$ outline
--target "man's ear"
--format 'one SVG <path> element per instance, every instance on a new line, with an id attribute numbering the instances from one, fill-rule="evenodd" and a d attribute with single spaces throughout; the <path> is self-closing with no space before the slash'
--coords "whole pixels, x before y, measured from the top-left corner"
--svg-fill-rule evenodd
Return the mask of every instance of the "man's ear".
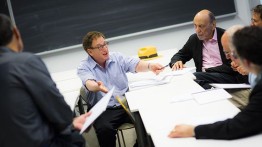
<path id="1" fill-rule="evenodd" d="M 17 40 L 21 40 L 21 35 L 19 30 L 15 27 L 14 26 L 13 31 L 14 36 Z"/>
<path id="2" fill-rule="evenodd" d="M 17 43 L 16 50 L 17 52 L 21 52 L 23 49 L 23 43 L 20 32 L 19 31 L 16 27 L 13 27 L 13 36 Z"/>
<path id="3" fill-rule="evenodd" d="M 86 51 L 91 57 L 93 52 L 91 49 L 86 49 Z"/>
<path id="4" fill-rule="evenodd" d="M 215 19 L 212 23 L 213 30 L 215 30 L 216 26 L 216 21 Z"/>

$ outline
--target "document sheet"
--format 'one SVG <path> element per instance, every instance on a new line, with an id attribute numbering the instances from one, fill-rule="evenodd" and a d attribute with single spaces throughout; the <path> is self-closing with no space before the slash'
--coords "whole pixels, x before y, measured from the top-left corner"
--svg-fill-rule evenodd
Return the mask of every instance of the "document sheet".
<path id="1" fill-rule="evenodd" d="M 214 83 L 210 84 L 210 85 L 217 88 L 230 89 L 237 89 L 244 88 L 242 89 L 247 88 L 251 88 L 251 85 L 247 84 L 223 84 Z"/>
<path id="2" fill-rule="evenodd" d="M 172 79 L 173 76 L 179 76 L 187 73 L 196 69 L 195 67 L 191 67 L 189 68 L 184 68 L 181 70 L 172 71 L 160 73 L 159 75 L 155 76 L 149 76 L 144 78 L 144 79 L 137 81 L 129 83 L 129 86 L 130 90 L 133 90 L 145 88 L 153 86 L 165 84 L 169 83 Z"/>
<path id="3" fill-rule="evenodd" d="M 93 113 L 86 119 L 86 120 L 80 132 L 81 135 L 92 123 L 93 123 L 95 119 L 103 113 L 106 109 L 110 99 L 114 91 L 115 87 L 113 87 L 106 95 L 99 100 L 95 106 L 94 105 L 90 111 L 91 112 Z"/>
<path id="4" fill-rule="evenodd" d="M 211 90 L 206 90 L 202 92 L 192 94 L 193 98 L 200 104 L 204 104 L 213 102 L 221 100 L 226 100 L 224 99 L 232 98 L 232 97 L 228 92 L 223 89 L 209 89 Z"/>

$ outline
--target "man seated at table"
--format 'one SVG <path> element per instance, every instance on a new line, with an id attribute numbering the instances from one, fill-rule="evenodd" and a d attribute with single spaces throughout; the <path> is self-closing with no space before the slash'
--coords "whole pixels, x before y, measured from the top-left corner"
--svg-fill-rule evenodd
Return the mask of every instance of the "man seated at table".
<path id="1" fill-rule="evenodd" d="M 94 31 L 86 34 L 86 35 L 83 39 L 83 49 L 87 52 L 88 56 L 85 60 L 81 61 L 77 71 L 78 71 L 78 75 L 86 88 L 87 92 L 96 92 L 96 94 L 89 98 L 88 102 L 91 106 L 95 105 L 108 90 L 115 86 L 115 91 L 109 102 L 108 106 L 106 110 L 94 123 L 94 128 L 95 128 L 99 143 L 101 147 L 116 147 L 116 129 L 122 124 L 131 121 L 128 115 L 125 111 L 120 105 L 115 98 L 115 96 L 123 96 L 128 89 L 128 81 L 126 73 L 129 72 L 135 73 L 136 72 L 142 72 L 151 71 L 157 74 L 163 70 L 163 66 L 159 64 L 155 63 L 150 63 L 143 61 L 138 58 L 127 57 L 119 53 L 109 53 L 108 44 L 103 34 L 99 32 Z"/>
<path id="2" fill-rule="evenodd" d="M 238 59 L 236 59 L 232 56 L 233 46 L 232 38 L 234 33 L 238 30 L 242 29 L 244 27 L 240 25 L 236 25 L 227 29 L 223 35 L 222 36 L 221 41 L 225 55 L 227 59 L 231 59 L 231 64 L 234 64 L 239 62 Z M 228 92 L 232 95 L 232 99 L 229 99 L 234 105 L 241 109 L 242 109 L 246 106 L 248 102 L 248 98 L 251 90 L 249 89 L 227 89 Z M 237 71 L 242 75 L 248 75 L 249 72 L 241 66 L 238 66 L 238 70 L 236 70 L 233 66 L 232 68 Z"/>
<path id="3" fill-rule="evenodd" d="M 231 66 L 233 69 L 234 70 L 238 72 L 242 75 L 248 75 L 248 81 L 252 88 L 253 88 L 255 84 L 254 80 L 256 77 L 256 76 L 245 69 L 240 63 L 239 59 L 236 59 L 230 55 L 230 54 L 233 49 L 230 49 L 230 46 L 232 46 L 232 39 L 233 33 L 237 30 L 241 28 L 240 26 L 234 26 L 230 28 L 222 35 L 221 41 L 224 49 L 225 55 L 226 53 L 226 58 L 230 58 L 232 62 L 231 61 Z M 235 90 L 228 90 L 228 92 L 234 97 L 230 100 L 239 108 L 242 109 L 246 106 L 248 102 L 248 98 L 251 91 L 250 89 L 241 89 L 243 90 L 237 89 L 233 89 Z M 255 26 L 262 27 L 262 5 L 258 5 L 252 9 L 252 11 L 251 26 Z"/>
<path id="4" fill-rule="evenodd" d="M 194 20 L 195 34 L 191 35 L 185 45 L 171 58 L 170 67 L 174 70 L 182 69 L 185 63 L 193 58 L 196 68 L 196 72 L 193 74 L 196 76 L 196 80 L 203 88 L 208 89 L 212 87 L 208 83 L 243 83 L 247 82 L 247 77 L 243 78 L 243 76 L 233 70 L 230 66 L 230 60 L 226 59 L 221 43 L 221 37 L 224 33 L 224 29 L 216 27 L 216 22 L 215 17 L 213 13 L 207 10 L 202 10 L 195 15 Z"/>
<path id="5" fill-rule="evenodd" d="M 257 76 L 255 81 L 257 82 L 250 95 L 248 105 L 240 112 L 234 117 L 223 121 L 219 121 L 211 124 L 200 125 L 196 126 L 190 125 L 178 125 L 170 132 L 169 137 L 175 138 L 176 137 L 195 137 L 198 139 L 236 139 L 249 136 L 258 134 L 262 132 L 262 70 L 262 40 L 261 42 L 262 34 L 262 27 L 246 27 L 234 33 L 233 40 L 234 48 L 233 55 L 235 58 L 239 58 L 243 67 Z"/>

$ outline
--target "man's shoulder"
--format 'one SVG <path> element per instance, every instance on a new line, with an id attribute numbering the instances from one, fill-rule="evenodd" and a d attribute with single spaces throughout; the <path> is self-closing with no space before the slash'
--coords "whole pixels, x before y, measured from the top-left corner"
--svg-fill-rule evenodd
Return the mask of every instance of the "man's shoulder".
<path id="1" fill-rule="evenodd" d="M 225 31 L 225 29 L 218 27 L 216 27 L 217 33 L 222 33 L 222 35 Z"/>
<path id="2" fill-rule="evenodd" d="M 192 44 L 190 45 L 195 45 L 200 43 L 203 41 L 199 40 L 199 39 L 196 33 L 192 34 L 189 38 L 187 43 Z"/>
<path id="3" fill-rule="evenodd" d="M 29 59 L 33 59 L 37 58 L 37 56 L 31 53 L 23 52 L 19 53 L 13 52 L 9 52 L 5 54 L 4 53 L 3 57 L 8 59 L 9 62 L 19 62 L 19 63 L 27 61 Z"/>
<path id="4" fill-rule="evenodd" d="M 14 59 L 15 60 L 21 63 L 22 62 L 23 63 L 28 61 L 29 60 L 38 60 L 39 58 L 39 57 L 31 53 L 25 52 L 21 52 L 23 53 L 15 53 L 13 57 Z"/>
<path id="5" fill-rule="evenodd" d="M 195 33 L 193 34 L 191 34 L 189 38 L 190 39 L 198 39 L 197 34 Z"/>
<path id="6" fill-rule="evenodd" d="M 225 31 L 226 30 L 220 27 L 216 27 L 217 30 L 221 31 Z"/>

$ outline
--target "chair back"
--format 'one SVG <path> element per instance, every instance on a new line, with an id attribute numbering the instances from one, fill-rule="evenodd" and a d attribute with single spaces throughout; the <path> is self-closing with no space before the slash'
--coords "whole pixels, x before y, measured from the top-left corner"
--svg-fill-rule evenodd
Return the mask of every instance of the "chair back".
<path id="1" fill-rule="evenodd" d="M 116 96 L 116 99 L 119 103 L 124 109 L 130 117 L 133 123 L 135 123 L 135 120 L 128 106 L 126 98 L 121 99 L 119 96 Z"/>

